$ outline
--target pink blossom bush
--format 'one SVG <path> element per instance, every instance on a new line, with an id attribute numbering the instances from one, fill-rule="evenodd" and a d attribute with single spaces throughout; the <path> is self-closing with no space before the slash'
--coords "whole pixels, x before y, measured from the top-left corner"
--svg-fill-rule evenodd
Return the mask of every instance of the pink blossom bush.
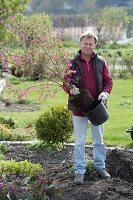
<path id="1" fill-rule="evenodd" d="M 8 45 L 6 47 L 1 45 L 0 58 L 4 63 L 4 65 L 8 67 L 9 62 L 15 68 L 14 72 L 15 76 L 21 69 L 22 75 L 22 79 L 32 78 L 34 80 L 46 80 L 36 85 L 18 92 L 15 90 L 15 94 L 18 94 L 19 98 L 21 98 L 26 95 L 35 90 L 41 89 L 51 91 L 51 85 L 59 86 L 52 92 L 56 93 L 59 88 L 62 87 L 62 74 L 67 65 L 69 65 L 68 58 L 69 54 L 66 50 L 61 47 L 61 43 L 55 38 L 52 31 L 51 24 L 50 20 L 48 16 L 43 14 L 25 17 L 20 15 L 13 16 L 11 14 L 7 16 L 4 11 L 1 16 L 0 23 L 4 23 L 6 28 L 13 34 L 20 47 L 20 51 L 16 50 Z M 14 90 L 9 84 L 7 84 L 13 92 Z"/>

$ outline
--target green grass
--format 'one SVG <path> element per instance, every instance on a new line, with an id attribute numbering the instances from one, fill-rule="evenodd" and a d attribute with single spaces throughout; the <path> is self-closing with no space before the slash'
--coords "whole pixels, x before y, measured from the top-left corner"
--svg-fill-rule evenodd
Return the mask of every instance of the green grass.
<path id="1" fill-rule="evenodd" d="M 132 141 L 129 133 L 126 133 L 126 129 L 132 126 L 133 124 L 133 92 L 132 94 L 133 88 L 133 79 L 129 79 L 127 80 L 115 80 L 114 83 L 113 90 L 109 100 L 109 108 L 110 118 L 106 124 L 105 129 L 105 140 L 106 144 L 110 145 L 127 146 L 133 145 L 133 143 Z"/>
<path id="2" fill-rule="evenodd" d="M 23 98 L 26 101 L 24 102 L 28 102 L 28 106 L 37 106 L 41 108 L 36 111 L 34 112 L 1 112 L 0 116 L 3 117 L 11 117 L 16 122 L 17 126 L 22 127 L 26 124 L 34 123 L 34 121 L 39 114 L 40 113 L 45 109 L 49 109 L 52 106 L 58 104 L 62 104 L 67 106 L 67 96 L 68 96 L 62 89 L 58 87 L 59 91 L 55 96 L 51 98 L 49 93 L 49 97 L 45 100 L 43 96 L 42 97 L 41 99 L 39 98 L 40 94 L 38 91 L 34 91 L 29 95 Z M 7 89 L 6 89 L 1 97 L 3 99 L 7 99 L 11 102 L 13 103 L 17 103 L 18 99 L 16 95 L 15 97 L 13 93 Z M 21 89 L 24 88 L 30 87 L 37 84 L 37 82 L 27 81 L 20 81 L 18 85 L 14 85 L 14 87 L 21 88 Z M 46 93 L 46 91 L 43 91 L 43 93 Z M 10 92 L 10 96 L 9 94 Z"/>
<path id="3" fill-rule="evenodd" d="M 107 146 L 131 147 L 133 147 L 133 142 L 130 136 L 130 133 L 126 133 L 126 129 L 130 128 L 133 124 L 133 79 L 124 80 L 120 79 L 121 80 L 113 80 L 114 84 L 112 92 L 109 98 L 108 104 L 109 118 L 107 122 L 105 123 L 104 128 L 105 132 L 104 137 L 104 141 Z M 63 104 L 67 107 L 67 97 L 68 95 L 62 90 L 60 90 L 54 98 L 50 98 L 45 101 L 42 100 L 40 104 L 42 109 L 35 112 L 1 112 L 1 116 L 4 117 L 12 117 L 16 122 L 16 123 L 19 127 L 23 127 L 26 124 L 30 123 L 34 123 L 34 121 L 39 114 L 41 112 L 45 109 L 49 109 L 52 106 L 58 104 Z M 91 145 L 92 141 L 90 130 L 90 124 L 88 127 L 87 143 Z M 30 104 L 34 99 L 34 103 L 36 102 L 37 104 L 37 99 L 36 94 L 32 94 L 29 98 L 30 98 Z M 74 139 L 72 135 L 71 142 L 74 142 Z M 28 82 L 24 84 L 32 84 Z M 24 83 L 20 83 L 20 85 L 23 84 Z"/>

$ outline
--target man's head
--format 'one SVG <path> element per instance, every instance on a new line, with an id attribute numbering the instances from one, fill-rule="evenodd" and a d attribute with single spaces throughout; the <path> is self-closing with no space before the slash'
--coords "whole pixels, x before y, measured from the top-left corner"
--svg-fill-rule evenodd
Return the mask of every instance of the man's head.
<path id="1" fill-rule="evenodd" d="M 96 36 L 97 35 L 95 35 L 92 33 L 88 32 L 84 32 L 80 37 L 80 42 L 85 38 L 93 38 L 95 42 L 96 43 L 97 43 L 97 39 L 98 40 Z"/>
<path id="2" fill-rule="evenodd" d="M 80 42 L 81 54 L 86 56 L 90 56 L 95 48 L 97 43 L 97 38 L 94 34 L 87 32 L 83 33 L 80 37 Z"/>

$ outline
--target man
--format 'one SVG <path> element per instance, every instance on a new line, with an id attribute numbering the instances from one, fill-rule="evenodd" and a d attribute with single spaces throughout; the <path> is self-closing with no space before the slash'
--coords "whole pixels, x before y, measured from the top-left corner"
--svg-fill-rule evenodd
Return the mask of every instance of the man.
<path id="1" fill-rule="evenodd" d="M 82 184 L 84 179 L 84 175 L 86 171 L 85 152 L 85 148 L 86 138 L 88 127 L 88 119 L 84 113 L 84 103 L 86 98 L 87 103 L 91 105 L 94 100 L 100 100 L 106 104 L 110 93 L 112 89 L 112 78 L 107 63 L 99 56 L 94 53 L 94 49 L 96 48 L 97 40 L 96 35 L 86 32 L 80 36 L 80 49 L 78 53 L 68 64 L 66 71 L 63 76 L 64 79 L 63 88 L 69 95 L 68 104 L 68 109 L 72 111 L 73 115 L 73 120 L 75 143 L 74 151 L 75 173 L 75 177 L 74 182 L 77 184 Z M 95 126 L 90 122 L 91 131 L 93 142 L 93 163 L 97 170 L 101 178 L 109 178 L 110 174 L 106 170 L 105 166 L 106 152 L 105 146 L 103 142 L 103 124 Z"/>

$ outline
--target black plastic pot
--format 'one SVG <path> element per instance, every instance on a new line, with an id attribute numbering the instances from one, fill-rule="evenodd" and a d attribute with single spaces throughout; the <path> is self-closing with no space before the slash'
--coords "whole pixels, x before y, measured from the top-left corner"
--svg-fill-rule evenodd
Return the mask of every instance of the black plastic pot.
<path id="1" fill-rule="evenodd" d="M 109 116 L 108 112 L 104 104 L 100 101 L 94 101 L 92 105 L 88 107 L 88 109 L 85 113 L 85 114 L 91 123 L 96 126 L 103 124 L 104 122 L 108 120 Z"/>

